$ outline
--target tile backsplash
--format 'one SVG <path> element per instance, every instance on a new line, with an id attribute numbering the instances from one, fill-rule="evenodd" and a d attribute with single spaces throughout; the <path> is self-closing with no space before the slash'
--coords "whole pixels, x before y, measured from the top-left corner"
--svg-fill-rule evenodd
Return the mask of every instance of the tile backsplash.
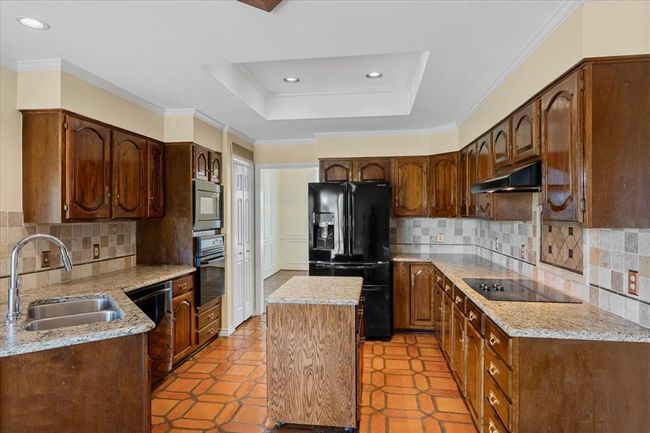
<path id="1" fill-rule="evenodd" d="M 136 223 L 131 221 L 58 224 L 37 224 L 23 223 L 23 213 L 0 211 L 0 289 L 6 289 L 10 270 L 10 252 L 14 245 L 24 237 L 36 233 L 49 234 L 60 238 L 68 249 L 75 268 L 72 272 L 65 271 L 62 266 L 58 248 L 47 241 L 38 241 L 27 245 L 23 248 L 19 265 L 19 272 L 25 286 L 37 287 L 69 280 L 127 268 L 136 265 Z M 42 251 L 50 251 L 50 267 L 41 266 Z M 93 259 L 93 245 L 99 245 L 99 259 Z"/>
<path id="2" fill-rule="evenodd" d="M 574 226 L 570 231 L 567 226 L 553 225 L 549 231 L 549 225 L 542 225 L 539 214 L 535 213 L 534 222 L 500 222 L 470 219 L 410 218 L 392 218 L 390 232 L 391 248 L 393 252 L 420 253 L 474 253 L 505 267 L 560 289 L 573 296 L 646 327 L 650 327 L 650 229 L 584 229 Z M 628 270 L 639 271 L 638 295 L 627 294 Z M 552 257 L 547 254 L 549 245 L 554 245 Z"/>

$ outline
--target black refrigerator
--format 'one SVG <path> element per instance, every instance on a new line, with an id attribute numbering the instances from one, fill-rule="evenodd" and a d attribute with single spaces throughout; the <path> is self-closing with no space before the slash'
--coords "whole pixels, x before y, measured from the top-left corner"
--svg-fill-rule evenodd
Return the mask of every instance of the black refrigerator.
<path id="1" fill-rule="evenodd" d="M 365 335 L 367 339 L 389 340 L 392 334 L 392 296 L 389 242 L 389 227 L 391 196 L 391 184 L 384 182 L 329 182 L 325 183 L 309 183 L 309 274 L 317 276 L 363 276 L 363 295 L 365 299 Z"/>

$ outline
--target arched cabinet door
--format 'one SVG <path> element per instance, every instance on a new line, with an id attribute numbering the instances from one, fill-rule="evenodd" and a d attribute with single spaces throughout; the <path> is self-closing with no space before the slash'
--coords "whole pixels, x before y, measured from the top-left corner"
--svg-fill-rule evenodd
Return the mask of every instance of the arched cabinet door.
<path id="1" fill-rule="evenodd" d="M 541 98 L 541 118 L 543 165 L 542 175 L 543 179 L 543 212 L 542 216 L 544 220 L 567 221 L 581 221 L 580 201 L 582 197 L 581 174 L 582 155 L 581 150 L 581 135 L 579 75 L 580 71 L 576 71 L 545 92 Z"/>
<path id="2" fill-rule="evenodd" d="M 147 154 L 147 140 L 122 132 L 114 131 L 113 136 L 113 156 L 112 167 L 113 193 L 112 214 L 113 218 L 136 218 L 146 216 L 147 202 L 147 178 L 146 174 Z"/>
<path id="3" fill-rule="evenodd" d="M 111 144 L 110 131 L 107 127 L 88 121 L 66 115 L 65 127 L 66 143 L 65 191 L 66 201 L 64 205 L 65 219 L 72 220 L 109 218 L 111 214 Z"/>
<path id="4" fill-rule="evenodd" d="M 540 135 L 539 131 L 540 105 L 540 100 L 536 99 L 519 110 L 511 117 L 512 121 L 512 161 L 516 164 L 540 156 Z"/>
<path id="5" fill-rule="evenodd" d="M 429 165 L 430 179 L 430 200 L 429 207 L 430 211 L 429 215 L 433 217 L 457 217 L 459 212 L 458 201 L 459 196 L 458 191 L 458 152 L 454 152 L 445 154 L 435 155 L 430 157 Z"/>
<path id="6" fill-rule="evenodd" d="M 210 181 L 221 184 L 222 180 L 222 158 L 221 153 L 217 152 L 209 152 L 208 157 L 209 155 L 209 173 Z"/>
<path id="7" fill-rule="evenodd" d="M 392 159 L 392 172 L 391 177 L 393 194 L 394 216 L 427 216 L 428 210 L 428 186 L 429 182 L 428 169 L 429 157 L 425 156 L 421 157 L 400 157 Z"/>
<path id="8" fill-rule="evenodd" d="M 148 194 L 147 217 L 155 218 L 164 216 L 164 145 L 161 143 L 148 142 Z"/>
<path id="9" fill-rule="evenodd" d="M 341 181 L 347 181 L 352 179 L 352 164 L 351 160 L 341 159 L 326 159 L 320 161 L 320 182 Z"/>
<path id="10" fill-rule="evenodd" d="M 356 159 L 352 161 L 352 165 L 353 181 L 390 181 L 390 159 L 386 158 L 371 158 L 369 159 Z"/>
<path id="11" fill-rule="evenodd" d="M 492 139 L 493 157 L 492 164 L 494 169 L 494 173 L 500 173 L 506 171 L 511 163 L 511 129 L 510 118 L 508 118 L 492 129 Z"/>
<path id="12" fill-rule="evenodd" d="M 479 182 L 487 179 L 492 175 L 492 135 L 490 131 L 478 140 L 477 145 L 477 179 Z M 490 219 L 493 215 L 493 203 L 494 199 L 492 194 L 483 193 L 479 194 L 475 194 L 475 217 L 484 218 Z"/>
<path id="13" fill-rule="evenodd" d="M 193 175 L 194 179 L 205 180 L 209 180 L 209 154 L 208 150 L 199 146 L 194 145 L 192 149 L 193 157 Z"/>
<path id="14" fill-rule="evenodd" d="M 410 327 L 417 329 L 432 329 L 434 324 L 433 313 L 433 302 L 434 270 L 432 264 L 411 264 L 410 269 Z"/>

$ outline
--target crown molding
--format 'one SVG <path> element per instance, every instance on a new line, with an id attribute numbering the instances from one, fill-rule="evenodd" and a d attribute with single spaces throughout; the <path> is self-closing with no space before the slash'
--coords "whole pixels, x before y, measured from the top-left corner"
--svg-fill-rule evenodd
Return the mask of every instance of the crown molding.
<path id="1" fill-rule="evenodd" d="M 300 138 L 296 139 L 277 139 L 259 140 L 255 140 L 254 143 L 255 146 L 262 146 L 285 145 L 310 145 L 315 144 L 316 140 L 315 138 Z"/>
<path id="2" fill-rule="evenodd" d="M 448 124 L 436 127 L 423 129 L 388 130 L 374 131 L 360 131 L 338 132 L 314 133 L 314 136 L 318 139 L 331 139 L 336 138 L 359 137 L 393 136 L 417 136 L 430 135 L 436 133 L 450 131 L 458 128 L 456 124 Z"/>
<path id="3" fill-rule="evenodd" d="M 173 108 L 171 109 L 165 109 L 164 112 L 164 116 L 167 117 L 173 117 L 190 116 L 194 117 L 196 112 L 196 110 L 192 108 Z"/>
<path id="4" fill-rule="evenodd" d="M 480 108 L 480 106 L 500 88 L 511 75 L 533 54 L 535 50 L 541 46 L 543 42 L 551 36 L 554 32 L 573 12 L 578 7 L 587 0 L 570 0 L 562 3 L 556 11 L 546 22 L 526 43 L 523 48 L 504 70 L 488 87 L 480 96 L 476 102 L 471 106 L 459 120 L 456 124 L 461 125 Z"/>
<path id="5" fill-rule="evenodd" d="M 17 62 L 12 59 L 9 58 L 2 55 L 0 55 L 0 66 L 13 71 L 13 72 L 17 72 Z"/>
<path id="6" fill-rule="evenodd" d="M 23 60 L 16 61 L 17 68 L 17 72 L 23 72 L 46 71 L 59 71 L 63 69 L 63 58 L 51 58 L 49 59 Z"/>
<path id="7" fill-rule="evenodd" d="M 239 139 L 248 143 L 253 146 L 255 145 L 255 140 L 251 137 L 243 133 L 237 129 L 231 126 L 229 126 L 228 133 L 234 136 Z"/>

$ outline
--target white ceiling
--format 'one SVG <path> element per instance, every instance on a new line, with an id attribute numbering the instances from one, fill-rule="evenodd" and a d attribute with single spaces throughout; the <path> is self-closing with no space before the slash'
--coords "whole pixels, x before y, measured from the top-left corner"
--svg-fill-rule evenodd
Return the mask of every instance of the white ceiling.
<path id="1" fill-rule="evenodd" d="M 59 58 L 164 109 L 193 108 L 258 140 L 310 138 L 315 133 L 426 129 L 460 122 L 497 84 L 579 4 L 569 1 L 316 1 L 286 0 L 270 14 L 232 0 L 220 1 L 158 1 L 153 7 L 153 1 L 0 1 L 0 55 L 11 61 Z M 231 83 L 217 80 L 214 71 L 230 67 L 254 83 L 262 98 L 250 103 Z M 40 18 L 52 27 L 46 32 L 29 30 L 17 24 L 14 17 L 25 15 Z M 409 97 L 392 112 L 386 110 L 386 101 L 376 101 L 369 98 L 408 90 Z M 366 100 L 336 101 L 312 100 L 304 96 L 344 94 L 368 95 Z M 376 67 L 386 74 L 380 80 L 367 80 L 362 74 Z M 280 81 L 286 75 L 298 75 L 304 80 L 292 87 Z M 418 60 L 428 51 L 428 60 L 418 80 Z"/>

